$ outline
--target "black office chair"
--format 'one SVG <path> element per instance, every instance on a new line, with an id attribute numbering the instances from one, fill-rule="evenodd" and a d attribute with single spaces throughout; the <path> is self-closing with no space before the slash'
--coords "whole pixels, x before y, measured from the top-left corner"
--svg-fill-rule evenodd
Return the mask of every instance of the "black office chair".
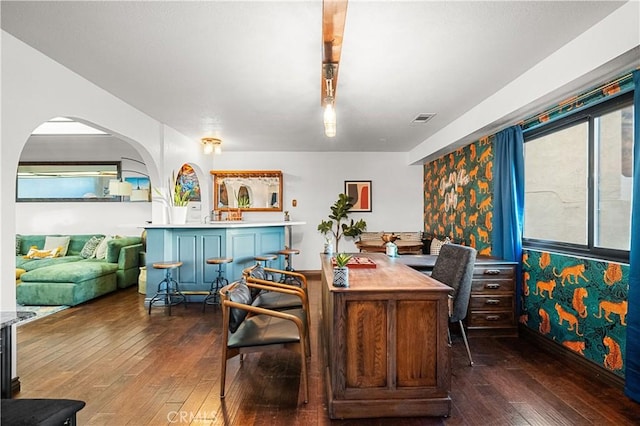
<path id="1" fill-rule="evenodd" d="M 450 306 L 449 319 L 450 323 L 458 322 L 469 359 L 469 365 L 473 367 L 473 363 L 467 338 L 462 321 L 466 318 L 468 306 L 470 298 L 473 273 L 476 256 L 476 249 L 455 244 L 446 244 L 443 245 L 437 258 L 431 276 L 434 278 L 448 285 L 454 289 Z"/>

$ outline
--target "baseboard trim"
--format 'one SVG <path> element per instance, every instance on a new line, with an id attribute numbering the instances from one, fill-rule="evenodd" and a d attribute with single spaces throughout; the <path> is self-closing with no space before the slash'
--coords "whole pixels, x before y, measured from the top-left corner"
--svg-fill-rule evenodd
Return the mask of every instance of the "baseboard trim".
<path id="1" fill-rule="evenodd" d="M 574 366 L 577 364 L 583 369 L 590 373 L 591 377 L 624 391 L 625 380 L 611 372 L 578 354 L 547 338 L 527 327 L 519 323 L 519 334 L 520 338 L 526 339 L 534 343 L 544 350 L 556 356 L 559 360 L 568 365 Z"/>

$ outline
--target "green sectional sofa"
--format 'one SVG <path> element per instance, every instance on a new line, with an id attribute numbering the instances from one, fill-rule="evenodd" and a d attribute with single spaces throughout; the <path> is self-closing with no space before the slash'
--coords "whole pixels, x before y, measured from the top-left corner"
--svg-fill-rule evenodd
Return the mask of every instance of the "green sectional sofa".
<path id="1" fill-rule="evenodd" d="M 44 246 L 47 235 L 20 235 L 19 253 L 16 257 L 16 268 L 27 271 L 20 275 L 16 290 L 18 304 L 26 305 L 75 305 L 110 292 L 136 284 L 139 271 L 139 257 L 143 247 L 141 237 L 118 237 L 107 242 L 105 259 L 84 258 L 80 254 L 86 242 L 94 236 L 105 237 L 99 234 L 89 234 L 87 235 L 70 235 L 69 246 L 66 256 L 53 258 L 37 259 L 25 259 L 24 255 L 34 246 L 41 250 Z"/>

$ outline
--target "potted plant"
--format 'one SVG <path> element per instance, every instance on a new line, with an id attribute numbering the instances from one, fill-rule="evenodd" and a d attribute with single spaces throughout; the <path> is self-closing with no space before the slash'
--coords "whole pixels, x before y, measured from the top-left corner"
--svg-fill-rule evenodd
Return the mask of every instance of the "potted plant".
<path id="1" fill-rule="evenodd" d="M 243 195 L 243 196 L 238 197 L 237 202 L 238 208 L 249 208 L 250 206 L 250 200 L 248 196 L 247 195 Z"/>
<path id="2" fill-rule="evenodd" d="M 236 201 L 236 208 L 228 208 L 228 220 L 238 221 L 242 220 L 242 209 L 246 209 L 250 207 L 251 204 L 249 196 L 245 194 L 240 194 L 239 190 L 236 194 L 235 190 L 233 193 Z"/>
<path id="3" fill-rule="evenodd" d="M 337 287 L 348 287 L 349 285 L 348 276 L 349 278 L 349 273 L 347 265 L 352 256 L 348 254 L 344 253 L 338 253 L 335 257 L 335 266 L 333 270 L 334 276 L 333 281 L 333 285 Z"/>
<path id="4" fill-rule="evenodd" d="M 156 187 L 154 190 L 158 196 L 160 201 L 169 209 L 170 219 L 171 223 L 176 224 L 182 224 L 186 223 L 187 210 L 192 190 L 190 189 L 185 189 L 180 182 L 176 178 L 174 173 L 168 181 L 168 191 L 162 191 Z"/>
<path id="5" fill-rule="evenodd" d="M 318 225 L 317 229 L 327 238 L 327 234 L 333 235 L 335 239 L 335 244 L 334 249 L 338 253 L 339 245 L 339 241 L 342 236 L 349 237 L 356 237 L 366 230 L 366 223 L 363 219 L 359 219 L 356 223 L 352 218 L 349 223 L 342 223 L 342 221 L 347 222 L 349 210 L 354 206 L 351 202 L 351 197 L 343 193 L 338 195 L 338 200 L 330 207 L 331 211 L 329 215 L 329 220 L 324 220 Z"/>

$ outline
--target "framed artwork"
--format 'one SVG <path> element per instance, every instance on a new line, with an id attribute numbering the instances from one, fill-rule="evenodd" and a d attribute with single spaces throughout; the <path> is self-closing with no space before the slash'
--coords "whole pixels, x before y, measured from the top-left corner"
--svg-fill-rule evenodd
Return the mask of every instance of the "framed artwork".
<path id="1" fill-rule="evenodd" d="M 371 180 L 367 181 L 345 181 L 344 193 L 351 197 L 351 201 L 353 205 L 349 212 L 372 212 L 372 203 Z"/>
<path id="2" fill-rule="evenodd" d="M 178 173 L 176 180 L 182 187 L 184 192 L 191 189 L 191 194 L 189 197 L 189 201 L 201 201 L 201 193 L 199 181 L 196 173 L 194 169 L 188 164 L 183 164 L 183 165 Z"/>

